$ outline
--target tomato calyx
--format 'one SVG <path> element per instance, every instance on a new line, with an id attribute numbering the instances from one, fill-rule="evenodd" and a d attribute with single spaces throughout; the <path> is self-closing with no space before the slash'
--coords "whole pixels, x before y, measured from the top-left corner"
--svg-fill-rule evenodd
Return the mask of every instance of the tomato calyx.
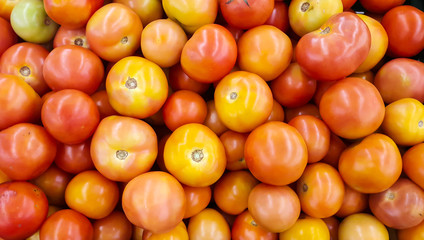
<path id="1" fill-rule="evenodd" d="M 245 4 L 249 7 L 250 7 L 250 5 L 248 1 L 249 0 L 243 0 Z M 225 4 L 229 4 L 233 2 L 235 0 L 230 0 L 225 3 Z"/>
<path id="2" fill-rule="evenodd" d="M 135 78 L 129 77 L 128 77 L 127 81 L 125 83 L 125 87 L 129 89 L 133 89 L 137 88 L 137 80 Z"/>
<path id="3" fill-rule="evenodd" d="M 195 162 L 199 163 L 204 158 L 204 154 L 202 149 L 195 149 L 191 154 L 191 159 Z"/>
<path id="4" fill-rule="evenodd" d="M 311 7 L 309 2 L 304 2 L 303 5 L 302 3 L 300 8 L 302 12 L 305 12 L 309 10 L 312 10 L 313 7 Z"/>
<path id="5" fill-rule="evenodd" d="M 125 150 L 117 150 L 116 153 L 116 157 L 120 160 L 125 160 L 128 156 L 128 152 Z"/>
<path id="6" fill-rule="evenodd" d="M 31 73 L 31 71 L 29 67 L 28 66 L 25 66 L 21 67 L 19 71 L 22 76 L 26 77 L 30 75 Z"/>

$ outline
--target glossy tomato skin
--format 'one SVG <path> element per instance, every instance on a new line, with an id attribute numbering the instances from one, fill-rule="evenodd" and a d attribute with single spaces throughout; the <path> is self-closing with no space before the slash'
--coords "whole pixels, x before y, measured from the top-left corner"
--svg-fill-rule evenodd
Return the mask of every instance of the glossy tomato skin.
<path id="1" fill-rule="evenodd" d="M 45 82 L 43 74 L 43 67 L 45 60 L 49 53 L 46 49 L 39 45 L 26 42 L 16 44 L 11 47 L 4 52 L 0 59 L 0 72 L 2 73 L 15 75 L 19 77 L 29 84 L 37 93 L 41 96 L 50 90 L 48 86 Z"/>
<path id="2" fill-rule="evenodd" d="M 81 143 L 69 145 L 69 144 L 58 143 L 56 157 L 54 162 L 58 167 L 67 172 L 73 174 L 77 174 L 83 171 L 94 169 L 94 165 L 90 153 L 91 138 Z"/>
<path id="3" fill-rule="evenodd" d="M 97 106 L 99 111 L 100 117 L 100 119 L 102 119 L 109 116 L 115 115 L 119 115 L 113 108 L 110 103 L 106 90 L 101 90 L 96 92 L 90 96 L 93 100 Z"/>
<path id="4" fill-rule="evenodd" d="M 113 2 L 123 4 L 131 8 L 140 18 L 142 22 L 143 26 L 146 26 L 151 22 L 157 19 L 161 19 L 163 15 L 162 1 L 160 0 L 113 0 Z"/>
<path id="5" fill-rule="evenodd" d="M 89 95 L 94 93 L 99 87 L 104 75 L 104 67 L 102 62 L 98 56 L 89 50 L 79 46 L 66 45 L 64 46 L 58 47 L 52 50 L 46 58 L 43 67 L 43 74 L 46 84 L 54 91 L 59 91 L 65 89 L 74 89 L 82 91 Z"/>
<path id="6" fill-rule="evenodd" d="M 33 184 L 26 182 L 16 181 L 14 182 L 2 183 L 0 186 L 0 238 L 15 240 L 28 238 L 37 231 L 47 216 L 48 208 L 48 201 L 42 190 Z"/>
<path id="7" fill-rule="evenodd" d="M 303 219 L 298 219 L 292 227 L 285 231 L 279 234 L 279 240 L 309 239 L 310 240 L 330 240 L 330 234 L 329 230 L 327 226 L 323 220 L 318 218 L 307 218 Z"/>
<path id="8" fill-rule="evenodd" d="M 288 8 L 287 3 L 280 1 L 274 1 L 274 7 L 272 12 L 270 16 L 265 23 L 265 24 L 272 25 L 278 28 L 282 31 L 286 33 L 288 33 L 288 32 L 290 28 L 288 14 Z"/>
<path id="9" fill-rule="evenodd" d="M 91 223 L 88 218 L 74 210 L 70 209 L 64 209 L 58 211 L 50 216 L 43 224 L 40 230 L 40 239 L 46 240 L 63 239 L 68 239 L 89 240 L 93 239 L 93 227 Z"/>
<path id="10" fill-rule="evenodd" d="M 191 218 L 188 225 L 188 229 L 189 239 L 198 240 L 231 240 L 231 233 L 230 228 L 224 217 L 220 213 L 214 209 L 210 208 L 206 208 L 206 209 Z"/>
<path id="11" fill-rule="evenodd" d="M 106 217 L 98 220 L 94 221 L 93 226 L 93 239 L 96 240 L 106 239 L 113 240 L 131 240 L 133 226 L 128 220 L 123 212 L 119 211 L 114 211 Z"/>
<path id="12" fill-rule="evenodd" d="M 319 109 L 316 105 L 311 103 L 308 103 L 304 105 L 299 107 L 291 108 L 286 108 L 285 115 L 285 122 L 289 122 L 290 121 L 297 116 L 304 115 L 310 115 L 320 119 L 322 119 L 320 115 Z"/>
<path id="13" fill-rule="evenodd" d="M 0 108 L 0 130 L 7 128 L 15 124 L 23 122 L 32 122 L 38 119 L 40 114 L 41 104 L 41 99 L 39 95 L 23 80 L 16 76 L 12 75 L 4 74 L 0 74 L 0 106 L 7 106 L 7 108 Z"/>
<path id="14" fill-rule="evenodd" d="M 346 184 L 345 185 L 345 191 L 343 201 L 341 206 L 337 213 L 335 214 L 337 217 L 344 218 L 350 215 L 357 213 L 363 212 L 368 206 L 368 201 L 369 195 L 367 194 L 361 193 L 353 189 Z"/>
<path id="15" fill-rule="evenodd" d="M 274 8 L 274 1 L 270 0 L 253 0 L 248 1 L 240 0 L 233 0 L 229 1 L 225 0 L 220 0 L 219 3 L 221 12 L 227 23 L 233 26 L 243 29 L 248 29 L 264 24 L 271 15 Z"/>
<path id="16" fill-rule="evenodd" d="M 170 87 L 175 91 L 182 90 L 188 90 L 201 94 L 205 93 L 209 88 L 210 84 L 206 83 L 202 83 L 192 79 L 186 74 L 184 72 L 180 64 L 179 63 L 172 66 L 169 70 L 169 74 L 168 78 Z"/>
<path id="17" fill-rule="evenodd" d="M 185 73 L 191 78 L 197 81 L 205 83 L 211 83 L 219 80 L 229 73 L 236 63 L 237 57 L 237 45 L 233 36 L 226 28 L 217 24 L 208 24 L 196 30 L 196 31 L 183 47 L 180 62 Z"/>
<path id="18" fill-rule="evenodd" d="M 197 214 L 203 210 L 207 207 L 211 199 L 212 195 L 211 187 L 210 186 L 204 187 L 191 187 L 186 185 L 182 185 L 185 193 L 186 199 L 186 209 L 184 215 L 184 219 L 189 218 Z"/>
<path id="19" fill-rule="evenodd" d="M 203 124 L 209 128 L 216 134 L 219 136 L 225 132 L 225 131 L 229 130 L 222 121 L 219 116 L 216 109 L 214 100 L 209 100 L 207 103 L 207 109 L 208 107 L 206 119 Z"/>
<path id="20" fill-rule="evenodd" d="M 375 240 L 389 240 L 389 235 L 388 231 L 384 225 L 376 218 L 370 214 L 362 213 L 356 213 L 358 214 L 353 214 L 347 217 L 340 223 L 339 228 L 339 239 L 342 240 L 372 239 Z"/>
<path id="21" fill-rule="evenodd" d="M 412 6 L 404 5 L 402 6 L 394 7 L 383 16 L 381 23 L 387 32 L 389 41 L 388 46 L 388 53 L 394 57 L 411 57 L 416 55 L 424 49 L 424 12 Z"/>
<path id="22" fill-rule="evenodd" d="M 385 1 L 373 0 L 359 0 L 359 1 L 364 8 L 370 12 L 374 13 L 378 13 L 380 14 L 384 13 L 397 6 L 404 4 L 405 0 L 389 0 Z"/>
<path id="23" fill-rule="evenodd" d="M 273 103 L 273 105 L 271 113 L 268 118 L 267 121 L 284 121 L 285 117 L 285 113 L 283 108 L 280 103 L 278 103 L 274 98 Z"/>
<path id="24" fill-rule="evenodd" d="M 227 160 L 226 169 L 232 171 L 241 170 L 247 168 L 246 162 L 244 158 L 244 148 L 248 135 L 247 133 L 239 133 L 229 130 L 220 135 L 220 139 L 223 144 L 225 148 L 226 156 Z"/>
<path id="25" fill-rule="evenodd" d="M 371 46 L 371 36 L 367 26 L 358 16 L 350 12 L 344 12 L 333 16 L 317 30 L 309 33 L 302 37 L 296 46 L 295 51 L 296 59 L 304 72 L 314 79 L 327 81 L 338 80 L 349 75 L 354 72 L 367 57 Z"/>
<path id="26" fill-rule="evenodd" d="M 420 144 L 415 145 L 409 149 L 404 153 L 402 157 L 403 159 L 403 170 L 409 178 L 411 180 L 422 188 L 424 189 L 424 143 L 420 143 Z"/>
<path id="27" fill-rule="evenodd" d="M 183 219 L 186 206 L 186 200 L 183 188 L 176 178 L 169 174 L 164 172 L 157 172 L 153 171 L 139 175 L 130 181 L 125 188 L 122 197 L 122 206 L 125 214 L 130 222 L 137 226 L 154 233 L 162 233 L 170 230 L 177 226 Z"/>
<path id="28" fill-rule="evenodd" d="M 87 139 L 93 134 L 99 122 L 99 113 L 97 107 L 92 99 L 86 94 L 78 90 L 70 89 L 65 89 L 55 93 L 48 98 L 43 105 L 41 113 L 41 117 L 43 124 L 48 132 L 57 140 L 66 144 L 76 144 L 84 142 Z"/>
<path id="29" fill-rule="evenodd" d="M 150 170 L 153 165 L 158 153 L 157 140 L 157 136 L 152 127 L 145 122 L 141 120 L 133 118 L 121 116 L 109 116 L 100 122 L 92 138 L 90 150 L 94 165 L 101 174 L 111 180 L 116 181 L 127 182 L 137 176 Z"/>
<path id="30" fill-rule="evenodd" d="M 2 40 L 0 44 L 0 56 L 10 47 L 16 43 L 18 39 L 17 40 L 17 36 L 11 26 L 9 22 L 4 19 L 0 17 L 0 35 L 2 36 Z"/>
<path id="31" fill-rule="evenodd" d="M 387 136 L 379 133 L 375 133 L 366 137 L 359 143 L 344 150 L 340 157 L 339 164 L 339 171 L 344 181 L 352 188 L 357 191 L 364 193 L 377 193 L 385 190 L 394 184 L 399 177 L 402 171 L 402 160 L 399 150 L 394 141 Z"/>
<path id="32" fill-rule="evenodd" d="M 320 113 L 325 123 L 327 124 L 331 131 L 341 137 L 351 139 L 356 139 L 364 137 L 372 133 L 378 129 L 382 123 L 385 115 L 385 108 L 383 100 L 377 89 L 374 85 L 363 79 L 357 78 L 346 78 L 339 81 L 328 89 L 322 96 L 319 106 Z"/>
<path id="33" fill-rule="evenodd" d="M 79 46 L 85 48 L 89 48 L 89 45 L 86 36 L 86 31 L 85 27 L 74 29 L 64 28 L 66 27 L 61 26 L 56 33 L 56 34 L 53 41 L 53 47 L 55 48 L 66 45 L 74 45 Z"/>
<path id="34" fill-rule="evenodd" d="M 308 158 L 307 148 L 305 142 L 300 134 L 294 127 L 282 122 L 267 122 L 254 130 L 250 133 L 245 143 L 244 154 L 247 165 L 252 174 L 260 181 L 266 183 L 276 185 L 286 185 L 296 181 L 300 178 L 307 164 Z"/>
<path id="35" fill-rule="evenodd" d="M 338 239 L 338 235 L 339 221 L 336 217 L 332 216 L 333 217 L 330 217 L 322 219 L 325 223 L 326 224 L 330 234 L 330 240 L 336 240 Z"/>
<path id="36" fill-rule="evenodd" d="M 128 7 L 122 4 L 116 3 L 111 3 L 102 7 L 92 15 L 86 26 L 86 36 L 91 49 L 100 57 L 105 60 L 112 62 L 116 62 L 125 57 L 132 55 L 140 46 L 141 33 L 143 28 L 141 21 L 137 14 Z"/>
<path id="37" fill-rule="evenodd" d="M 336 168 L 337 170 L 340 155 L 347 146 L 342 139 L 333 133 L 331 133 L 330 136 L 330 146 L 328 151 L 326 155 L 321 161 L 330 165 Z"/>
<path id="38" fill-rule="evenodd" d="M 232 227 L 231 234 L 233 240 L 247 240 L 251 239 L 264 240 L 277 240 L 278 234 L 267 231 L 261 227 L 257 224 L 248 210 L 247 210 L 242 213 L 238 215 L 234 222 Z"/>
<path id="39" fill-rule="evenodd" d="M 143 234 L 143 240 L 159 240 L 164 239 L 183 240 L 187 240 L 189 239 L 187 229 L 185 224 L 182 220 L 176 227 L 167 232 L 163 233 L 153 233 L 149 231 L 144 231 Z"/>

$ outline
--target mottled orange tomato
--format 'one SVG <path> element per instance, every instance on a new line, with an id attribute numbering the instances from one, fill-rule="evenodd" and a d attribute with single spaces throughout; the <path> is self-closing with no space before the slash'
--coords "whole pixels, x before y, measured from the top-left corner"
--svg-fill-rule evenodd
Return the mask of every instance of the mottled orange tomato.
<path id="1" fill-rule="evenodd" d="M 150 22 L 154 21 L 154 20 L 162 18 L 163 15 L 162 2 L 161 0 L 113 0 L 113 2 L 123 4 L 131 8 L 140 18 L 142 22 L 143 26 L 147 26 Z"/>
<path id="2" fill-rule="evenodd" d="M 114 211 L 106 217 L 101 219 L 99 219 L 93 222 L 93 230 L 94 236 L 93 240 L 101 240 L 105 239 L 112 240 L 130 240 L 132 236 L 132 231 L 133 227 L 126 217 L 122 211 Z"/>
<path id="3" fill-rule="evenodd" d="M 420 143 L 412 147 L 406 151 L 403 155 L 403 169 L 407 176 L 414 182 L 422 188 L 424 189 L 424 143 Z"/>
<path id="4" fill-rule="evenodd" d="M 345 184 L 345 191 L 344 195 L 343 202 L 339 210 L 336 214 L 337 217 L 343 218 L 353 214 L 363 212 L 368 206 L 368 195 L 357 191 Z"/>
<path id="5" fill-rule="evenodd" d="M 248 210 L 247 210 L 242 213 L 238 215 L 233 224 L 231 234 L 233 240 L 247 240 L 251 239 L 266 240 L 277 240 L 279 234 L 270 232 L 266 230 L 257 224 Z"/>
<path id="6" fill-rule="evenodd" d="M 186 208 L 184 216 L 184 218 L 189 218 L 197 214 L 203 210 L 207 207 L 211 199 L 212 195 L 211 187 L 210 186 L 202 187 L 191 187 L 186 185 L 182 185 L 185 193 L 186 199 Z"/>
<path id="7" fill-rule="evenodd" d="M 217 211 L 211 208 L 207 208 L 198 214 L 190 218 L 189 224 L 188 225 L 188 229 L 189 239 L 198 240 L 231 240 L 231 233 L 230 228 L 224 217 Z"/>

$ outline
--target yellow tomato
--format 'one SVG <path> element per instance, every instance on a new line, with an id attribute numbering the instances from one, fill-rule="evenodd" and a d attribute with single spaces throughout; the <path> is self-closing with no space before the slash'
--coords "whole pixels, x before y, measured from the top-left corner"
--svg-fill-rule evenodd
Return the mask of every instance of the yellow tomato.
<path id="1" fill-rule="evenodd" d="M 169 231 L 165 233 L 153 233 L 149 231 L 144 231 L 142 240 L 188 240 L 188 234 L 187 229 L 183 221 L 181 221 L 176 227 Z"/>
<path id="2" fill-rule="evenodd" d="M 217 211 L 210 208 L 208 208 L 191 218 L 188 225 L 188 229 L 189 239 L 194 240 L 231 240 L 231 233 L 228 224 L 223 216 Z"/>
<path id="3" fill-rule="evenodd" d="M 357 213 L 359 214 L 354 214 L 347 217 L 343 220 L 339 226 L 339 240 L 389 240 L 389 234 L 385 226 L 375 217 L 369 214 L 363 213 Z"/>
<path id="4" fill-rule="evenodd" d="M 330 235 L 329 230 L 327 226 L 323 220 L 318 218 L 307 218 L 303 219 L 298 219 L 294 225 L 290 228 L 284 232 L 280 233 L 279 238 L 281 240 L 330 240 Z"/>
<path id="5" fill-rule="evenodd" d="M 145 26 L 151 22 L 157 19 L 161 19 L 163 15 L 163 12 L 161 0 L 113 0 L 113 2 L 123 4 L 131 8 L 140 18 L 142 22 L 143 26 Z"/>
<path id="6" fill-rule="evenodd" d="M 194 187 L 203 187 L 208 186 L 216 182 L 221 177 L 225 170 L 226 166 L 226 161 L 225 148 L 215 133 L 207 127 L 201 124 L 194 123 L 190 123 L 177 128 L 168 139 L 165 145 L 164 152 L 164 160 L 166 168 L 173 175 L 182 183 Z"/>

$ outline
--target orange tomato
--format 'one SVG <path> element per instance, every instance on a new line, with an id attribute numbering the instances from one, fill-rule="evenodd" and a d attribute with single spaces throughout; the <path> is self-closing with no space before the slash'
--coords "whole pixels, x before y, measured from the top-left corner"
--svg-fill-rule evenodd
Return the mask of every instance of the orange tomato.
<path id="1" fill-rule="evenodd" d="M 210 84 L 206 83 L 202 83 L 192 79 L 186 74 L 184 72 L 180 64 L 178 63 L 177 63 L 169 69 L 169 74 L 168 78 L 170 87 L 175 91 L 182 90 L 188 90 L 201 94 L 205 93 L 209 88 Z"/>
<path id="2" fill-rule="evenodd" d="M 247 133 L 239 133 L 229 130 L 220 135 L 220 139 L 223 144 L 225 148 L 227 162 L 226 169 L 232 171 L 241 170 L 247 168 L 246 162 L 244 156 L 244 148 L 248 135 Z"/>
<path id="3" fill-rule="evenodd" d="M 76 29 L 71 29 L 61 26 L 56 33 L 53 42 L 53 46 L 54 48 L 66 45 L 74 45 L 86 48 L 90 48 L 86 37 L 86 31 L 85 27 Z"/>
<path id="4" fill-rule="evenodd" d="M 321 119 L 320 113 L 318 108 L 315 104 L 309 103 L 299 107 L 291 108 L 286 108 L 285 114 L 286 112 L 285 121 L 288 122 L 294 118 L 294 117 L 302 115 L 310 115 L 315 117 Z"/>
<path id="5" fill-rule="evenodd" d="M 279 234 L 279 240 L 301 240 L 305 239 L 312 240 L 330 240 L 330 235 L 329 230 L 327 226 L 323 220 L 318 218 L 306 218 L 304 219 L 298 219 L 294 225 L 287 230 Z"/>
<path id="6" fill-rule="evenodd" d="M 413 227 L 405 229 L 398 230 L 397 233 L 398 240 L 419 240 L 424 239 L 424 221 L 421 222 L 421 223 Z"/>
<path id="7" fill-rule="evenodd" d="M 232 227 L 231 235 L 233 240 L 247 240 L 251 239 L 264 240 L 277 240 L 279 234 L 270 232 L 264 229 L 256 223 L 251 214 L 247 210 L 237 216 Z"/>
<path id="8" fill-rule="evenodd" d="M 358 73 L 352 73 L 352 74 L 348 76 L 350 77 L 354 77 L 361 78 L 368 81 L 372 83 L 374 83 L 374 79 L 375 75 L 374 74 L 371 70 L 369 71 Z"/>
<path id="9" fill-rule="evenodd" d="M 209 100 L 207 103 L 207 109 L 208 107 L 206 119 L 203 124 L 208 127 L 216 134 L 219 136 L 223 133 L 229 129 L 224 125 L 224 124 L 218 115 L 215 105 L 215 101 L 213 100 Z"/>
<path id="10" fill-rule="evenodd" d="M 215 210 L 210 208 L 206 208 L 206 209 L 202 211 L 198 214 L 190 218 L 189 224 L 188 225 L 188 229 L 189 239 L 194 240 L 231 240 L 231 233 L 228 224 L 223 216 L 219 212 Z"/>
<path id="11" fill-rule="evenodd" d="M 90 152 L 91 138 L 79 144 L 74 144 L 70 145 L 61 143 L 58 143 L 57 147 L 57 151 L 55 160 L 55 164 L 60 168 L 65 171 L 73 174 L 77 174 L 84 171 L 93 169 L 95 168 L 91 157 Z"/>
<path id="12" fill-rule="evenodd" d="M 113 2 L 123 4 L 131 8 L 140 18 L 142 22 L 143 26 L 146 26 L 151 22 L 157 19 L 161 19 L 163 15 L 163 11 L 162 4 L 161 0 L 113 0 Z"/>
<path id="13" fill-rule="evenodd" d="M 119 211 L 114 211 L 106 217 L 101 219 L 95 220 L 93 224 L 93 230 L 94 236 L 93 240 L 100 240 L 104 239 L 113 240 L 130 240 L 132 235 L 132 231 L 133 227 L 126 217 L 123 212 Z"/>
<path id="14" fill-rule="evenodd" d="M 410 179 L 422 188 L 424 189 L 424 143 L 420 143 L 412 147 L 405 152 L 403 156 L 403 170 Z"/>
<path id="15" fill-rule="evenodd" d="M 212 193 L 211 188 L 210 186 L 202 187 L 191 187 L 186 185 L 182 185 L 185 193 L 186 199 L 186 209 L 184 214 L 184 218 L 189 218 L 197 214 L 203 210 L 207 207 L 211 199 Z"/>
<path id="16" fill-rule="evenodd" d="M 142 240 L 187 240 L 189 239 L 187 229 L 183 221 L 181 221 L 176 227 L 169 231 L 165 233 L 156 233 L 156 234 L 149 231 L 144 231 Z"/>
<path id="17" fill-rule="evenodd" d="M 182 183 L 194 187 L 203 187 L 208 186 L 216 182 L 221 177 L 225 170 L 226 164 L 225 148 L 214 132 L 207 127 L 203 125 L 195 123 L 191 123 L 182 126 L 175 130 L 168 139 L 165 145 L 164 152 L 164 159 L 165 165 L 169 172 L 177 178 Z"/>
<path id="18" fill-rule="evenodd" d="M 273 101 L 273 105 L 271 113 L 268 118 L 267 121 L 284 121 L 285 115 L 283 107 L 274 99 Z"/>
<path id="19" fill-rule="evenodd" d="M 9 21 L 10 20 L 10 16 L 11 12 L 14 7 L 20 0 L 5 0 L 0 2 L 0 17 L 4 18 L 4 19 Z"/>
<path id="20" fill-rule="evenodd" d="M 353 214 L 347 217 L 340 223 L 339 228 L 339 240 L 356 240 L 360 239 L 385 240 L 389 240 L 389 235 L 388 231 L 384 225 L 376 218 L 370 214 L 362 213 L 356 213 L 358 214 Z"/>
<path id="21" fill-rule="evenodd" d="M 326 163 L 336 168 L 337 170 L 339 161 L 340 156 L 345 148 L 347 147 L 343 140 L 339 137 L 333 133 L 330 133 L 330 146 L 326 156 L 320 161 Z"/>
<path id="22" fill-rule="evenodd" d="M 353 214 L 363 212 L 368 206 L 368 195 L 357 191 L 345 184 L 345 191 L 343 201 L 341 206 L 339 210 L 335 215 L 338 217 L 343 218 Z"/>

